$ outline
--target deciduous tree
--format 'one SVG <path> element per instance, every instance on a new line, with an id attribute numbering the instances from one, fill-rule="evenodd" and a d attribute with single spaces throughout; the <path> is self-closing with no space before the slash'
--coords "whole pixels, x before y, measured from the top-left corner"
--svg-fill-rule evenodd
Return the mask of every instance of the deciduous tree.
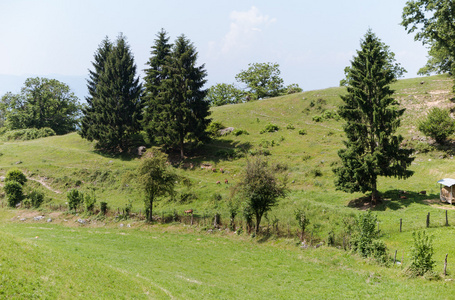
<path id="1" fill-rule="evenodd" d="M 246 84 L 247 88 L 247 92 L 249 93 L 251 99 L 261 99 L 269 97 L 275 97 L 280 95 L 284 90 L 283 80 L 280 76 L 279 64 L 275 63 L 253 63 L 249 65 L 248 70 L 243 70 L 235 77 L 237 81 Z"/>
<path id="2" fill-rule="evenodd" d="M 209 88 L 206 99 L 210 104 L 212 106 L 219 106 L 229 104 L 234 104 L 241 103 L 244 98 L 244 94 L 241 90 L 237 88 L 232 84 L 219 83 Z"/>
<path id="3" fill-rule="evenodd" d="M 15 95 L 9 92 L 3 96 L 0 109 L 6 121 L 6 125 L 10 130 L 19 129 L 34 128 L 38 129 L 48 127 L 52 129 L 58 134 L 65 134 L 76 130 L 81 107 L 78 99 L 66 84 L 54 79 L 35 77 L 37 78 L 28 78 L 25 82 L 20 94 Z"/>
<path id="4" fill-rule="evenodd" d="M 361 44 L 361 48 L 351 62 L 349 84 L 346 95 L 341 96 L 344 103 L 339 109 L 339 115 L 346 121 L 344 128 L 347 139 L 344 143 L 346 147 L 338 152 L 342 165 L 334 169 L 336 176 L 336 188 L 347 192 L 364 192 L 371 191 L 371 201 L 375 204 L 378 198 L 377 181 L 378 176 L 406 178 L 414 174 L 408 168 L 413 160 L 410 149 L 405 149 L 400 145 L 403 139 L 401 135 L 394 135 L 400 124 L 400 119 L 404 112 L 397 101 L 392 97 L 394 92 L 389 85 L 396 80 L 395 73 L 390 69 L 387 54 L 382 43 L 370 29 L 366 34 Z"/>
<path id="5" fill-rule="evenodd" d="M 256 233 L 258 233 L 262 217 L 266 212 L 270 211 L 273 206 L 277 205 L 279 198 L 284 197 L 287 191 L 286 186 L 286 180 L 281 181 L 275 176 L 275 172 L 261 156 L 258 156 L 251 160 L 248 160 L 246 168 L 238 187 L 241 194 L 245 200 L 244 211 L 249 211 L 254 215 L 256 222 Z"/>

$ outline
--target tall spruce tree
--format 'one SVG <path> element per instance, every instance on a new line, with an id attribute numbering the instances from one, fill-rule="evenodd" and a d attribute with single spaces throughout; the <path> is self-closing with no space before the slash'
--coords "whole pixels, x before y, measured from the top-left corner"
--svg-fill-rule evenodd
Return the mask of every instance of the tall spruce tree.
<path id="1" fill-rule="evenodd" d="M 386 50 L 383 44 L 370 29 L 366 34 L 361 44 L 361 48 L 351 62 L 348 85 L 347 94 L 341 97 L 344 103 L 339 109 L 339 114 L 346 122 L 344 129 L 347 139 L 344 143 L 347 148 L 339 150 L 338 154 L 341 159 L 342 165 L 334 169 L 336 176 L 336 188 L 347 192 L 364 192 L 371 191 L 371 200 L 374 204 L 379 197 L 377 186 L 377 176 L 408 178 L 414 173 L 408 169 L 414 158 L 410 157 L 412 150 L 402 148 L 400 145 L 403 139 L 401 135 L 394 135 L 400 124 L 400 119 L 405 110 L 400 108 L 398 103 L 392 96 L 394 92 L 389 85 L 396 80 L 395 74 L 390 66 Z"/>
<path id="2" fill-rule="evenodd" d="M 93 63 L 95 70 L 90 72 L 90 78 L 88 81 L 88 86 L 90 95 L 87 100 L 89 104 L 85 111 L 84 120 L 81 135 L 91 141 L 97 140 L 96 148 L 111 152 L 125 152 L 131 144 L 131 137 L 141 129 L 140 123 L 142 112 L 141 97 L 142 91 L 142 87 L 136 74 L 136 66 L 134 63 L 134 58 L 126 41 L 124 36 L 120 35 L 117 39 L 116 44 L 111 46 L 108 40 L 105 39 L 95 55 L 95 62 Z"/>
<path id="3" fill-rule="evenodd" d="M 87 85 L 89 96 L 85 97 L 86 101 L 86 105 L 82 110 L 83 116 L 81 119 L 81 127 L 79 133 L 83 138 L 87 138 L 92 137 L 92 139 L 99 139 L 99 137 L 94 136 L 95 132 L 92 132 L 95 123 L 96 117 L 95 109 L 96 105 L 92 102 L 95 101 L 96 103 L 97 95 L 97 86 L 99 82 L 99 78 L 105 70 L 105 65 L 107 58 L 109 54 L 112 50 L 112 44 L 107 36 L 106 36 L 99 46 L 94 56 L 94 60 L 92 63 L 94 70 L 89 70 L 89 79 L 87 79 Z"/>
<path id="4" fill-rule="evenodd" d="M 172 46 L 169 42 L 169 38 L 165 30 L 163 28 L 157 35 L 157 37 L 151 51 L 151 56 L 147 64 L 150 67 L 144 70 L 146 75 L 144 79 L 145 83 L 145 91 L 143 99 L 144 106 L 143 121 L 143 127 L 147 134 L 150 140 L 153 140 L 154 134 L 154 117 L 156 113 L 157 103 L 157 97 L 159 94 L 159 89 L 163 80 L 167 77 L 163 69 L 164 66 L 171 53 Z"/>
<path id="5" fill-rule="evenodd" d="M 210 121 L 209 117 L 209 103 L 204 100 L 207 92 L 203 87 L 205 83 L 206 72 L 203 65 L 196 67 L 197 53 L 195 47 L 184 35 L 180 35 L 176 40 L 170 54 L 165 59 L 160 72 L 160 85 L 156 88 L 157 94 L 153 96 L 153 91 L 147 105 L 150 111 L 147 115 L 147 122 L 145 125 L 149 139 L 154 139 L 168 148 L 175 148 L 180 150 L 180 155 L 183 160 L 184 157 L 184 146 L 187 141 L 199 142 L 203 142 L 207 140 L 208 136 L 205 130 Z"/>

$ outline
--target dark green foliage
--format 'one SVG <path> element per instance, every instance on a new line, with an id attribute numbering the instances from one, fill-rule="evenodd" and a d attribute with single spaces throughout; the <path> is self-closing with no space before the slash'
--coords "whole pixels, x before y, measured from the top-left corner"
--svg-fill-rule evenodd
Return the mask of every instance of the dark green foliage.
<path id="1" fill-rule="evenodd" d="M 80 111 L 80 105 L 77 98 L 67 85 L 54 79 L 41 78 L 37 77 L 35 78 L 28 78 L 25 82 L 20 94 L 16 95 L 8 93 L 3 97 L 0 106 L 0 110 L 6 119 L 6 125 L 10 130 L 32 128 L 40 129 L 46 127 L 50 128 L 56 133 L 60 135 L 75 131 Z"/>
<path id="2" fill-rule="evenodd" d="M 29 200 L 31 205 L 35 208 L 39 208 L 44 201 L 44 193 L 41 192 L 36 190 L 32 190 L 27 196 Z"/>
<path id="3" fill-rule="evenodd" d="M 89 96 L 86 97 L 87 104 L 82 108 L 83 117 L 81 119 L 81 127 L 79 133 L 83 138 L 95 137 L 96 133 L 97 116 L 101 113 L 101 109 L 97 103 L 98 94 L 97 93 L 97 87 L 100 81 L 100 76 L 105 72 L 107 57 L 112 51 L 112 45 L 107 36 L 101 43 L 94 56 L 94 60 L 92 63 L 94 70 L 89 70 L 89 78 L 87 81 L 87 85 Z"/>
<path id="4" fill-rule="evenodd" d="M 455 132 L 455 124 L 454 120 L 450 116 L 450 110 L 441 109 L 437 107 L 433 107 L 428 114 L 427 119 L 426 119 L 419 123 L 418 129 L 424 134 L 436 140 L 436 142 L 440 144 L 444 144 L 448 137 Z"/>
<path id="5" fill-rule="evenodd" d="M 4 139 L 8 141 L 15 140 L 30 140 L 52 136 L 56 135 L 55 131 L 50 128 L 46 127 L 42 127 L 44 128 L 37 129 L 35 128 L 21 129 L 6 131 L 3 136 Z"/>
<path id="6" fill-rule="evenodd" d="M 300 241 L 303 242 L 305 230 L 308 225 L 309 225 L 310 221 L 305 210 L 299 209 L 298 209 L 294 211 L 295 219 L 297 220 L 299 227 L 299 228 L 301 231 L 300 237 Z"/>
<path id="7" fill-rule="evenodd" d="M 90 92 L 94 88 L 89 105 L 84 111 L 85 114 L 83 123 L 85 127 L 81 131 L 81 136 L 91 141 L 97 140 L 96 148 L 110 152 L 125 152 L 132 144 L 132 140 L 135 134 L 139 132 L 141 128 L 140 122 L 142 114 L 142 106 L 140 98 L 142 94 L 142 87 L 136 74 L 136 67 L 133 56 L 127 43 L 124 36 L 120 35 L 117 39 L 116 44 L 109 51 L 108 43 L 105 45 L 106 49 L 101 48 L 97 51 L 108 51 L 102 55 L 107 55 L 102 63 L 102 67 L 98 70 L 96 60 L 101 53 L 96 54 L 94 63 L 96 76 L 91 75 L 88 86 Z"/>
<path id="8" fill-rule="evenodd" d="M 298 131 L 299 135 L 306 135 L 307 133 L 305 129 L 301 129 Z"/>
<path id="9" fill-rule="evenodd" d="M 279 127 L 275 124 L 270 123 L 266 125 L 264 129 L 260 131 L 261 134 L 269 132 L 275 132 L 279 130 Z"/>
<path id="10" fill-rule="evenodd" d="M 78 190 L 76 189 L 71 189 L 67 194 L 68 206 L 70 211 L 73 210 L 75 210 L 76 211 L 79 206 L 83 203 L 84 199 L 84 194 Z"/>
<path id="11" fill-rule="evenodd" d="M 246 84 L 248 97 L 247 100 L 254 100 L 278 96 L 283 93 L 284 89 L 283 84 L 283 80 L 280 76 L 279 64 L 274 63 L 255 63 L 247 65 L 250 67 L 246 70 L 243 70 L 235 77 L 237 81 Z"/>
<path id="12" fill-rule="evenodd" d="M 11 208 L 17 206 L 15 205 L 21 202 L 23 198 L 24 198 L 22 185 L 19 182 L 11 180 L 6 182 L 5 181 L 4 190 L 7 198 L 8 204 Z"/>
<path id="13" fill-rule="evenodd" d="M 9 171 L 8 171 L 5 177 L 5 182 L 12 181 L 14 181 L 19 183 L 22 185 L 24 185 L 27 181 L 27 179 L 24 173 L 18 169 L 13 169 Z"/>
<path id="14" fill-rule="evenodd" d="M 413 276 L 422 276 L 428 272 L 432 272 L 434 266 L 436 262 L 433 259 L 434 250 L 432 242 L 434 237 L 426 235 L 425 231 L 419 232 L 413 232 L 413 236 L 414 244 L 411 250 L 411 264 L 409 270 Z"/>
<path id="15" fill-rule="evenodd" d="M 256 233 L 259 233 L 259 227 L 262 217 L 266 212 L 270 211 L 273 206 L 277 205 L 278 199 L 286 195 L 286 182 L 285 180 L 280 183 L 273 168 L 269 166 L 267 161 L 259 156 L 253 159 L 247 161 L 247 165 L 241 180 L 238 186 L 240 192 L 245 201 L 245 207 L 255 216 L 256 222 Z"/>
<path id="16" fill-rule="evenodd" d="M 168 148 L 180 149 L 180 158 L 184 159 L 184 145 L 189 142 L 199 143 L 208 141 L 209 138 L 206 129 L 211 120 L 207 117 L 210 115 L 208 102 L 204 100 L 207 92 L 203 88 L 207 74 L 204 65 L 196 66 L 197 56 L 196 47 L 182 34 L 177 39 L 170 52 L 166 54 L 163 52 L 163 59 L 157 62 L 156 76 L 160 75 L 159 80 L 148 82 L 146 76 L 146 85 L 147 89 L 144 118 L 144 127 L 149 139 L 154 140 Z M 152 53 L 152 61 L 156 55 L 160 55 L 162 51 L 157 51 Z M 159 49 L 155 45 L 154 49 Z"/>
<path id="17" fill-rule="evenodd" d="M 286 127 L 286 129 L 293 130 L 295 129 L 294 125 L 292 124 L 288 124 Z"/>
<path id="18" fill-rule="evenodd" d="M 396 80 L 395 73 L 389 67 L 390 63 L 382 42 L 369 30 L 365 36 L 357 53 L 352 62 L 349 73 L 350 77 L 346 95 L 341 96 L 344 103 L 339 109 L 339 115 L 346 121 L 344 128 L 347 138 L 344 143 L 346 147 L 338 152 L 342 165 L 333 169 L 337 177 L 335 183 L 337 189 L 347 192 L 363 192 L 372 191 L 371 199 L 374 204 L 378 198 L 377 183 L 377 176 L 408 178 L 414 173 L 408 169 L 414 159 L 410 157 L 412 150 L 402 148 L 400 145 L 403 140 L 402 135 L 394 135 L 400 124 L 400 119 L 404 112 L 399 106 L 398 102 L 392 98 L 394 91 L 390 89 L 390 84 Z"/>
<path id="19" fill-rule="evenodd" d="M 244 93 L 240 90 L 236 88 L 233 84 L 229 84 L 221 83 L 222 84 L 217 84 L 209 88 L 208 93 L 207 91 L 206 101 L 209 102 L 211 106 L 220 106 L 230 104 L 235 104 L 243 102 L 244 97 Z"/>
<path id="20" fill-rule="evenodd" d="M 148 212 L 148 221 L 152 222 L 153 202 L 167 195 L 174 195 L 174 190 L 175 182 L 177 179 L 177 175 L 171 171 L 169 169 L 166 163 L 166 156 L 162 153 L 154 150 L 152 157 L 142 158 L 139 166 L 136 171 L 137 181 L 145 194 L 145 208 Z"/>
<path id="21" fill-rule="evenodd" d="M 431 72 L 442 73 L 450 72 L 454 75 L 455 67 L 455 12 L 453 0 L 412 0 L 406 2 L 402 15 L 402 24 L 409 33 L 416 32 L 415 39 L 420 41 L 429 47 L 429 53 L 427 65 L 418 71 L 421 74 L 427 74 Z"/>
<path id="22" fill-rule="evenodd" d="M 246 130 L 242 129 L 236 129 L 231 133 L 234 133 L 232 134 L 236 136 L 245 135 L 249 135 L 249 134 Z"/>
<path id="23" fill-rule="evenodd" d="M 377 229 L 377 215 L 374 215 L 370 210 L 366 213 L 359 214 L 356 218 L 354 225 L 351 239 L 351 243 L 352 251 L 357 253 L 363 257 L 372 257 L 382 263 L 386 263 L 387 257 L 387 250 L 385 245 L 382 241 L 378 240 L 379 231 Z"/>
<path id="24" fill-rule="evenodd" d="M 210 136 L 215 137 L 221 136 L 220 135 L 220 130 L 224 129 L 226 127 L 220 122 L 212 121 L 207 127 L 206 131 L 208 132 Z"/>
<path id="25" fill-rule="evenodd" d="M 100 210 L 103 215 L 106 215 L 108 209 L 107 204 L 107 202 L 100 202 Z"/>

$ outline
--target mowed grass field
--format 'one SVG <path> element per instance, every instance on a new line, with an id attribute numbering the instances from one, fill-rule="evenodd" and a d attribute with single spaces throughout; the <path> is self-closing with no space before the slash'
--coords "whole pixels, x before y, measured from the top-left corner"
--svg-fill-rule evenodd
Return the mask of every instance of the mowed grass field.
<path id="1" fill-rule="evenodd" d="M 406 299 L 427 298 L 450 299 L 453 295 L 453 283 L 444 281 L 430 281 L 423 279 L 407 279 L 399 267 L 385 268 L 351 255 L 347 252 L 331 247 L 302 250 L 294 246 L 278 241 L 260 244 L 251 239 L 195 232 L 191 229 L 171 226 L 159 226 L 143 228 L 93 227 L 53 225 L 45 222 L 30 222 L 10 221 L 16 214 L 3 211 L 1 215 L 2 221 L 0 228 L 0 264 L 1 270 L 0 297 L 10 299 L 244 299 L 286 299 L 395 298 Z"/>
<path id="2" fill-rule="evenodd" d="M 21 299 L 38 298 L 127 298 L 187 299 L 216 297 L 224 299 L 229 298 L 403 298 L 407 299 L 436 297 L 449 299 L 453 297 L 455 272 L 455 211 L 451 205 L 440 203 L 438 180 L 447 177 L 455 178 L 454 148 L 431 146 L 417 130 L 418 123 L 432 107 L 453 108 L 452 80 L 444 74 L 430 77 L 401 80 L 394 84 L 396 98 L 407 109 L 398 132 L 405 137 L 404 143 L 415 148 L 415 159 L 411 167 L 415 173 L 410 179 L 381 178 L 378 185 L 385 201 L 374 208 L 363 204 L 360 193 L 349 194 L 335 190 L 332 168 L 338 164 L 337 151 L 344 145 L 343 121 L 328 117 L 341 103 L 339 95 L 345 93 L 345 88 L 333 88 L 296 94 L 248 103 L 213 108 L 211 118 L 225 126 L 245 130 L 248 134 L 223 136 L 199 149 L 188 152 L 185 161 L 173 164 L 174 170 L 191 184 L 177 184 L 178 193 L 175 199 L 166 199 L 156 203 L 154 210 L 158 215 L 182 214 L 185 209 L 193 209 L 196 217 L 207 217 L 207 222 L 202 225 L 190 227 L 179 224 L 150 226 L 139 220 L 119 221 L 113 218 L 99 221 L 85 214 L 81 217 L 94 219 L 89 226 L 77 226 L 75 215 L 62 215 L 52 223 L 18 220 L 30 210 L 1 209 L 0 246 L 1 296 Z M 113 157 L 96 152 L 93 144 L 73 134 L 28 141 L 4 142 L 0 144 L 0 177 L 10 169 L 19 167 L 30 179 L 26 188 L 42 190 L 48 201 L 39 213 L 47 217 L 52 214 L 47 205 L 65 205 L 67 191 L 74 188 L 96 195 L 98 203 L 105 200 L 112 211 L 121 210 L 132 200 L 134 213 L 143 208 L 142 195 L 133 182 L 126 183 L 125 178 L 139 163 L 139 158 L 131 156 Z M 272 231 L 272 236 L 252 238 L 244 233 L 237 235 L 224 231 L 208 234 L 210 219 L 215 213 L 220 213 L 223 230 L 229 222 L 228 202 L 233 188 L 238 182 L 247 159 L 259 151 L 266 151 L 271 164 L 278 164 L 288 178 L 289 193 L 262 221 L 265 228 L 277 221 L 280 233 Z M 298 247 L 294 210 L 306 209 L 310 220 L 306 238 L 316 243 L 326 241 L 329 235 L 334 234 L 337 246 L 342 244 L 345 220 L 371 207 L 378 216 L 381 237 L 386 243 L 392 257 L 397 249 L 397 257 L 405 265 L 386 268 L 358 258 L 334 247 L 302 250 Z M 444 256 L 449 253 L 448 276 L 436 281 L 407 278 L 402 271 L 409 265 L 413 231 L 424 229 L 427 213 L 431 216 L 430 228 L 426 229 L 434 238 L 436 273 L 442 274 Z M 280 127 L 277 132 L 260 133 L 270 122 Z M 447 209 L 450 227 L 444 226 Z M 406 199 L 400 199 L 401 191 L 406 191 Z M 399 232 L 400 218 L 403 223 L 403 232 Z M 132 227 L 119 227 L 130 222 Z M 240 212 L 236 220 L 240 226 Z"/>

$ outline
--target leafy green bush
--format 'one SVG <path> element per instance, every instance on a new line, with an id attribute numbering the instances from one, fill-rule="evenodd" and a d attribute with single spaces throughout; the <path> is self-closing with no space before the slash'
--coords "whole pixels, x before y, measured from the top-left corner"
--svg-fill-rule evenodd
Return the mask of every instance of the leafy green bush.
<path id="1" fill-rule="evenodd" d="M 23 190 L 22 186 L 19 182 L 10 180 L 10 181 L 5 182 L 4 189 L 5 192 L 7 197 L 8 204 L 11 208 L 17 206 L 15 205 L 21 202 L 24 197 L 23 194 Z"/>
<path id="2" fill-rule="evenodd" d="M 385 263 L 388 261 L 386 245 L 381 241 L 377 239 L 379 232 L 376 228 L 377 224 L 377 215 L 374 215 L 370 210 L 366 213 L 358 215 L 355 221 L 353 229 L 353 234 L 351 240 L 352 251 L 356 252 L 363 257 L 371 257 L 375 258 L 378 262 Z"/>
<path id="3" fill-rule="evenodd" d="M 55 131 L 50 128 L 46 127 L 38 129 L 35 128 L 21 129 L 7 131 L 3 136 L 5 140 L 31 140 L 56 135 Z"/>
<path id="4" fill-rule="evenodd" d="M 306 135 L 307 133 L 305 129 L 300 129 L 298 133 L 300 134 L 298 135 Z"/>
<path id="5" fill-rule="evenodd" d="M 323 121 L 323 117 L 319 115 L 316 115 L 312 117 L 312 120 L 315 122 L 321 122 Z"/>
<path id="6" fill-rule="evenodd" d="M 87 194 L 86 196 L 85 194 L 84 201 L 85 207 L 85 211 L 90 212 L 92 212 L 94 208 L 96 201 L 96 197 L 93 193 L 92 195 Z"/>
<path id="7" fill-rule="evenodd" d="M 422 133 L 436 140 L 437 143 L 442 144 L 447 140 L 447 138 L 455 132 L 455 122 L 450 116 L 449 110 L 441 109 L 437 107 L 433 107 L 428 114 L 427 119 L 419 123 L 418 128 Z"/>
<path id="8" fill-rule="evenodd" d="M 214 155 L 222 159 L 235 159 L 243 157 L 244 155 L 241 150 L 237 149 L 219 149 Z"/>
<path id="9" fill-rule="evenodd" d="M 71 189 L 67 194 L 67 195 L 69 210 L 77 210 L 77 209 L 83 202 L 84 198 L 84 194 L 78 190 L 76 189 Z"/>
<path id="10" fill-rule="evenodd" d="M 37 208 L 39 208 L 44 201 L 44 193 L 41 192 L 36 190 L 32 190 L 28 195 L 28 198 L 32 207 Z"/>
<path id="11" fill-rule="evenodd" d="M 286 127 L 286 129 L 290 130 L 294 130 L 295 128 L 293 124 L 288 124 Z"/>
<path id="12" fill-rule="evenodd" d="M 413 276 L 421 276 L 431 271 L 432 273 L 435 262 L 432 258 L 434 253 L 434 251 L 432 243 L 433 237 L 426 235 L 425 231 L 420 232 L 414 232 L 413 234 L 414 244 L 411 250 L 411 264 L 408 270 Z"/>
<path id="13" fill-rule="evenodd" d="M 220 135 L 220 130 L 224 129 L 226 127 L 220 123 L 222 122 L 220 122 L 214 121 L 216 122 L 211 122 L 207 127 L 206 131 L 208 132 L 210 136 L 215 137 L 221 136 Z"/>
<path id="14" fill-rule="evenodd" d="M 268 123 L 264 129 L 260 131 L 260 135 L 261 134 L 269 132 L 275 132 L 279 130 L 279 127 L 275 124 L 269 123 L 269 125 Z"/>
<path id="15" fill-rule="evenodd" d="M 294 211 L 295 219 L 297 220 L 299 227 L 299 228 L 301 231 L 300 237 L 299 237 L 301 242 L 303 242 L 304 238 L 304 235 L 306 227 L 309 225 L 310 221 L 305 210 L 298 209 Z"/>
<path id="16" fill-rule="evenodd" d="M 103 215 L 106 215 L 108 209 L 107 204 L 106 202 L 100 202 L 100 210 Z"/>
<path id="17" fill-rule="evenodd" d="M 249 134 L 246 130 L 240 129 L 236 129 L 232 132 L 235 136 L 239 136 L 243 134 L 245 135 L 249 135 Z"/>
<path id="18" fill-rule="evenodd" d="M 5 182 L 12 181 L 14 181 L 19 183 L 22 185 L 24 185 L 27 180 L 27 179 L 23 172 L 18 169 L 13 169 L 9 171 L 8 171 L 5 178 Z"/>

